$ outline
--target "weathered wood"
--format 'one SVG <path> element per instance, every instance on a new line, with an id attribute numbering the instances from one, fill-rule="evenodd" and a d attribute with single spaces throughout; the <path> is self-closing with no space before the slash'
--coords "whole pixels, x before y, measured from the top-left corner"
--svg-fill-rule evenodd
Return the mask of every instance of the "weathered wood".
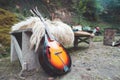
<path id="1" fill-rule="evenodd" d="M 115 38 L 115 36 L 116 30 L 111 28 L 106 28 L 104 32 L 104 39 L 103 44 L 106 45 L 110 45 L 111 46 Z"/>
<path id="2" fill-rule="evenodd" d="M 23 64 L 23 57 L 22 52 L 18 43 L 15 37 L 16 36 L 12 36 L 13 43 L 12 43 L 14 46 L 16 52 L 21 64 Z M 15 55 L 13 58 L 16 57 Z"/>
<path id="3" fill-rule="evenodd" d="M 14 37 L 15 36 L 11 35 L 11 62 L 18 60 L 18 56 L 15 48 Z"/>
<path id="4" fill-rule="evenodd" d="M 22 32 L 31 32 L 33 30 L 30 28 L 26 28 L 28 29 L 21 30 L 17 30 L 10 32 L 10 34 L 14 34 Z"/>
<path id="5" fill-rule="evenodd" d="M 78 47 L 78 44 L 83 42 L 89 44 L 90 46 L 91 41 L 91 37 L 89 35 L 85 35 L 75 34 L 74 47 Z"/>
<path id="6" fill-rule="evenodd" d="M 11 32 L 11 60 L 12 62 L 18 59 L 19 59 L 20 63 L 22 67 L 22 71 L 27 70 L 28 71 L 40 68 L 38 57 L 38 54 L 33 51 L 35 50 L 31 49 L 30 48 L 30 41 L 29 41 L 32 34 L 31 29 L 27 29 L 25 30 L 19 30 Z"/>
<path id="7" fill-rule="evenodd" d="M 29 70 L 39 68 L 40 66 L 39 67 L 38 55 L 39 54 L 35 53 L 33 49 L 30 49 L 30 40 L 29 42 L 30 38 L 30 36 L 33 34 L 30 32 L 25 32 L 27 31 L 23 32 L 22 33 L 22 49 L 23 59 L 26 61 L 27 65 L 27 69 Z"/>

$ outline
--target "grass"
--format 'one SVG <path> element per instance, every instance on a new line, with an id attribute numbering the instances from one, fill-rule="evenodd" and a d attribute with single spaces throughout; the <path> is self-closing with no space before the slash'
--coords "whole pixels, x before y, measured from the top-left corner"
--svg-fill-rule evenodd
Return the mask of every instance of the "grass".
<path id="1" fill-rule="evenodd" d="M 103 40 L 103 36 L 96 36 L 93 38 L 93 42 L 102 42 Z"/>

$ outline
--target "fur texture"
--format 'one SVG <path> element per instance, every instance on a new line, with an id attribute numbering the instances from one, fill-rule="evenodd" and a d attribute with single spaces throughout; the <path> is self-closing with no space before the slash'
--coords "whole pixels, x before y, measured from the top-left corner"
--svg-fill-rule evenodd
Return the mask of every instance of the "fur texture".
<path id="1" fill-rule="evenodd" d="M 28 18 L 24 21 L 19 22 L 19 23 L 14 25 L 13 27 L 12 25 L 12 31 L 19 30 L 23 29 L 32 28 L 33 35 L 32 33 L 30 40 L 31 47 L 32 49 L 35 45 L 35 50 L 37 50 L 38 46 L 39 45 L 41 40 L 45 33 L 45 27 L 44 25 L 38 17 L 32 17 Z M 68 46 L 73 44 L 74 38 L 74 34 L 70 26 L 66 24 L 59 20 L 57 20 L 51 21 L 47 19 L 45 22 L 48 26 L 50 32 L 59 42 L 65 46 Z"/>

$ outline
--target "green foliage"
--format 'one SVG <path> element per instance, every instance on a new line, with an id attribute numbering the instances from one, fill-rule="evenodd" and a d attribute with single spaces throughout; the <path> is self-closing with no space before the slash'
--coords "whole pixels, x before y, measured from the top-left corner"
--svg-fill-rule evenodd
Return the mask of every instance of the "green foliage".
<path id="1" fill-rule="evenodd" d="M 77 16 L 79 19 L 80 21 L 82 18 L 86 18 L 88 20 L 95 21 L 99 21 L 99 16 L 103 13 L 104 9 L 101 3 L 100 4 L 100 0 L 79 0 L 75 2 L 74 1 L 73 8 L 75 11 L 76 14 L 77 12 Z"/>
<path id="2" fill-rule="evenodd" d="M 84 1 L 86 0 L 81 0 L 77 2 L 74 2 L 73 7 L 73 8 L 76 12 L 77 14 L 82 15 L 85 11 L 86 13 L 86 4 L 88 1 L 89 0 Z"/>
<path id="3" fill-rule="evenodd" d="M 94 42 L 102 42 L 103 40 L 103 36 L 95 36 L 93 39 Z"/>
<path id="4" fill-rule="evenodd" d="M 101 16 L 104 21 L 109 23 L 120 24 L 120 14 L 119 16 L 120 12 L 120 0 L 105 0 L 107 1 L 102 0 L 103 5 L 105 9 L 104 12 L 105 13 L 101 15 L 103 16 Z"/>
<path id="5" fill-rule="evenodd" d="M 83 16 L 83 13 L 87 12 L 86 11 L 86 3 L 89 1 L 87 0 L 82 0 L 74 2 L 72 8 L 76 11 L 74 12 L 78 15 L 73 19 L 77 22 L 75 23 L 79 23 Z M 77 17 L 77 18 L 76 19 L 76 17 Z"/>
<path id="6" fill-rule="evenodd" d="M 101 29 L 102 34 L 104 32 L 104 28 L 119 28 L 120 20 L 120 0 L 77 0 L 75 1 L 74 2 L 74 3 L 72 7 L 74 10 L 74 14 L 76 14 L 73 18 L 74 23 L 78 23 L 82 25 L 83 26 L 89 26 L 95 28 L 93 27 L 99 26 Z"/>
<path id="7" fill-rule="evenodd" d="M 97 13 L 95 14 L 99 13 L 97 14 L 102 14 L 104 11 L 105 10 L 101 2 L 101 0 L 97 0 L 95 1 L 96 11 Z"/>
<path id="8" fill-rule="evenodd" d="M 62 7 L 63 5 L 62 6 L 62 1 L 60 0 L 56 0 L 58 1 L 55 0 L 55 3 L 58 7 Z"/>
<path id="9" fill-rule="evenodd" d="M 16 16 L 18 20 L 24 20 L 25 18 L 25 16 L 20 13 L 15 13 Z"/>

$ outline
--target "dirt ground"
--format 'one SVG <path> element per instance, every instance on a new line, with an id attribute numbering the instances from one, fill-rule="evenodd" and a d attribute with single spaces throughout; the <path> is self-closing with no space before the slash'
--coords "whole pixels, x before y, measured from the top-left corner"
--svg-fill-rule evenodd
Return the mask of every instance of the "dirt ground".
<path id="1" fill-rule="evenodd" d="M 31 72 L 26 75 L 26 77 L 21 77 L 19 76 L 21 69 L 19 62 L 20 61 L 13 62 L 15 63 L 10 63 L 10 57 L 0 59 L 0 80 L 120 80 L 120 47 L 105 46 L 102 42 L 93 42 L 91 47 L 87 47 L 89 46 L 86 44 L 82 44 L 76 49 L 75 49 L 72 47 L 68 49 L 68 50 L 70 54 L 72 59 L 72 63 L 71 70 L 70 72 L 63 76 L 60 76 L 53 79 L 50 79 L 50 76 L 45 73 L 42 69 L 43 68 L 39 68 L 41 69 L 35 72 L 33 70 L 31 74 Z"/>

